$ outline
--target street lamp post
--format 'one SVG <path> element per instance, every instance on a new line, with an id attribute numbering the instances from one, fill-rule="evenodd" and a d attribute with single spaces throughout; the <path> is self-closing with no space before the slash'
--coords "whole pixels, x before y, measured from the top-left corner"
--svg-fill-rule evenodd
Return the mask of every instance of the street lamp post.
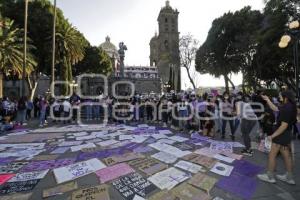
<path id="1" fill-rule="evenodd" d="M 300 33 L 300 25 L 299 21 L 294 21 L 290 23 L 289 26 L 288 34 L 286 34 L 281 37 L 281 41 L 279 43 L 279 47 L 282 48 L 286 48 L 288 45 L 292 40 L 294 41 L 293 48 L 294 63 L 295 73 L 296 96 L 298 101 L 300 96 L 299 91 L 299 52 L 298 47 L 299 49 Z"/>
<path id="2" fill-rule="evenodd" d="M 56 17 L 57 13 L 56 8 L 56 0 L 54 0 L 54 8 L 53 25 L 53 31 L 52 35 L 53 33 L 52 42 L 52 58 L 51 75 L 51 84 L 54 84 L 55 78 L 55 51 L 56 45 L 55 47 L 56 33 Z"/>
<path id="3" fill-rule="evenodd" d="M 27 57 L 27 32 L 28 16 L 28 0 L 25 0 L 25 8 L 24 25 L 24 45 L 23 60 L 22 75 L 21 92 L 21 96 L 24 96 L 25 94 L 25 79 L 26 73 Z"/>

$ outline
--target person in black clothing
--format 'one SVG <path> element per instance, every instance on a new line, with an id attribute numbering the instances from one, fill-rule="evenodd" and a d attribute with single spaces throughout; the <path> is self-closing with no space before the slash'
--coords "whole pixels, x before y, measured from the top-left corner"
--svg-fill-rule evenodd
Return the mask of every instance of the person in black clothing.
<path id="1" fill-rule="evenodd" d="M 292 164 L 291 151 L 292 127 L 296 120 L 297 114 L 297 109 L 294 94 L 290 91 L 285 91 L 281 93 L 282 99 L 282 104 L 279 108 L 274 105 L 270 99 L 266 96 L 262 96 L 262 97 L 273 111 L 279 111 L 279 113 L 277 121 L 276 130 L 272 135 L 268 137 L 268 140 L 273 142 L 271 148 L 269 155 L 268 166 L 268 170 L 267 174 L 262 174 L 258 175 L 258 178 L 263 181 L 271 183 L 275 183 L 276 181 L 274 176 L 274 172 L 276 167 L 276 158 L 279 152 L 280 152 L 284 159 L 285 164 L 287 171 L 287 173 L 283 175 L 277 175 L 276 178 L 289 184 L 294 185 L 295 181 L 293 180 L 292 171 Z"/>

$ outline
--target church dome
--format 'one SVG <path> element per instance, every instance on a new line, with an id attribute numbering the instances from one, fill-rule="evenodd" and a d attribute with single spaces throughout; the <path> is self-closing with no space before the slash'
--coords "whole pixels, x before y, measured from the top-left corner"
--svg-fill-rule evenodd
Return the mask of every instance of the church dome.
<path id="1" fill-rule="evenodd" d="M 106 38 L 106 41 L 99 46 L 112 58 L 117 58 L 118 56 L 118 52 L 116 46 L 112 43 L 110 42 L 110 38 L 108 35 Z"/>

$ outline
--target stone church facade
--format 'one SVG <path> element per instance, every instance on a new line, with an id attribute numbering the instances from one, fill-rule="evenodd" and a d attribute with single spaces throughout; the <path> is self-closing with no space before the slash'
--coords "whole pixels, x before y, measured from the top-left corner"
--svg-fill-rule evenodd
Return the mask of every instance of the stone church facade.
<path id="1" fill-rule="evenodd" d="M 161 78 L 164 85 L 171 85 L 171 90 L 180 91 L 181 89 L 181 77 L 180 66 L 179 43 L 178 18 L 179 14 L 178 9 L 173 9 L 170 5 L 170 1 L 166 1 L 166 5 L 161 9 L 158 17 L 159 33 L 152 38 L 150 42 L 150 66 L 157 66 L 159 74 Z"/>

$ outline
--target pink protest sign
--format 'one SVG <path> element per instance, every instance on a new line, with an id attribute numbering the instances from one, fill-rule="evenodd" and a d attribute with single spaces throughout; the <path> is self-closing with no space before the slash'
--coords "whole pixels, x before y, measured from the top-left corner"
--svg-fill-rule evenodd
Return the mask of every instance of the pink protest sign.
<path id="1" fill-rule="evenodd" d="M 14 174 L 4 174 L 0 175 L 0 185 L 4 184 L 6 182 L 10 179 L 16 175 Z"/>
<path id="2" fill-rule="evenodd" d="M 133 170 L 129 165 L 125 163 L 120 163 L 122 164 L 119 164 L 104 168 L 97 171 L 96 173 L 99 178 L 101 183 L 105 183 L 109 181 L 113 180 L 120 177 L 134 172 L 134 168 Z"/>

